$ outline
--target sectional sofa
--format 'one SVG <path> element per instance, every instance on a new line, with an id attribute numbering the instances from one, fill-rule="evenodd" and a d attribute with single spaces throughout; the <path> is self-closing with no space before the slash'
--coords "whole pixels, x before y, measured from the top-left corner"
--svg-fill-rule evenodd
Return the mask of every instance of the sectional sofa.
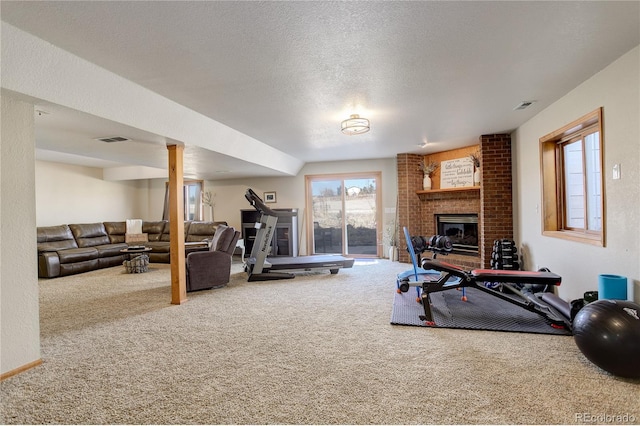
<path id="1" fill-rule="evenodd" d="M 122 264 L 126 257 L 121 251 L 131 245 L 145 245 L 153 250 L 148 254 L 150 262 L 163 263 L 170 263 L 169 221 L 142 221 L 142 232 L 148 237 L 148 242 L 126 243 L 126 221 L 120 222 L 103 222 L 84 224 L 75 224 L 41 227 L 37 227 L 38 273 L 39 277 L 50 278 L 75 274 Z M 184 225 L 185 243 L 199 243 L 211 241 L 218 225 L 226 225 L 226 222 L 207 222 L 185 221 Z M 192 251 L 207 249 L 207 245 L 189 244 L 185 248 L 187 254 Z"/>

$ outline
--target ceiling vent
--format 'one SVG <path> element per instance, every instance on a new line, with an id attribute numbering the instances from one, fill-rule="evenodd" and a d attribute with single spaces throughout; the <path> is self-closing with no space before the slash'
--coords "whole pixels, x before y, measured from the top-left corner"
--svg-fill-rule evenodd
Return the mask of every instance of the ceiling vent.
<path id="1" fill-rule="evenodd" d="M 130 139 L 123 137 L 117 136 L 113 136 L 111 137 L 107 137 L 99 138 L 95 139 L 107 143 L 129 141 L 128 140 Z"/>
<path id="2" fill-rule="evenodd" d="M 523 101 L 514 108 L 514 110 L 522 110 L 527 108 L 532 105 L 536 101 Z"/>

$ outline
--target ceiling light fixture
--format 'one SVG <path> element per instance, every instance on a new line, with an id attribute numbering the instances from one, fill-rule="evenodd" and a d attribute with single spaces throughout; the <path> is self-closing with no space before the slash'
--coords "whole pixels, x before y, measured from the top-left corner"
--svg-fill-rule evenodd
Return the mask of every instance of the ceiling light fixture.
<path id="1" fill-rule="evenodd" d="M 352 114 L 349 119 L 344 120 L 341 124 L 341 131 L 345 134 L 349 135 L 353 135 L 365 133 L 370 130 L 370 124 L 369 120 L 365 118 L 361 118 L 358 114 Z"/>

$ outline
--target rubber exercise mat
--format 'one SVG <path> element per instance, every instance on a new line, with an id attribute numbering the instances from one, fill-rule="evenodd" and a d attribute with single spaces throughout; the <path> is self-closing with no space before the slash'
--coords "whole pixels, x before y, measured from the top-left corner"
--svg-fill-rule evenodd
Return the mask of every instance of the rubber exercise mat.
<path id="1" fill-rule="evenodd" d="M 432 311 L 436 326 L 435 327 L 533 333 L 546 334 L 571 335 L 570 331 L 551 327 L 545 319 L 534 313 L 473 288 L 466 288 L 468 302 L 461 301 L 461 291 L 455 289 L 431 294 Z M 426 326 L 419 316 L 424 314 L 424 309 L 416 300 L 416 291 L 412 288 L 408 293 L 395 293 L 391 320 L 391 324 L 400 325 Z"/>

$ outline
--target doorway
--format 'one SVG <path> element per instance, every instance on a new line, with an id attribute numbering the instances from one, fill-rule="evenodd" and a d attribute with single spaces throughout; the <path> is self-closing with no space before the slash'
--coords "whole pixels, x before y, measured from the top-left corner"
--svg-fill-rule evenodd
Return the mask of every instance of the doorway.
<path id="1" fill-rule="evenodd" d="M 381 232 L 380 203 L 381 203 L 380 188 L 381 172 L 376 172 L 330 175 L 306 175 L 306 199 L 307 223 L 314 225 L 307 227 L 308 252 L 312 254 L 337 254 L 354 257 L 380 257 L 381 248 L 379 244 Z"/>

